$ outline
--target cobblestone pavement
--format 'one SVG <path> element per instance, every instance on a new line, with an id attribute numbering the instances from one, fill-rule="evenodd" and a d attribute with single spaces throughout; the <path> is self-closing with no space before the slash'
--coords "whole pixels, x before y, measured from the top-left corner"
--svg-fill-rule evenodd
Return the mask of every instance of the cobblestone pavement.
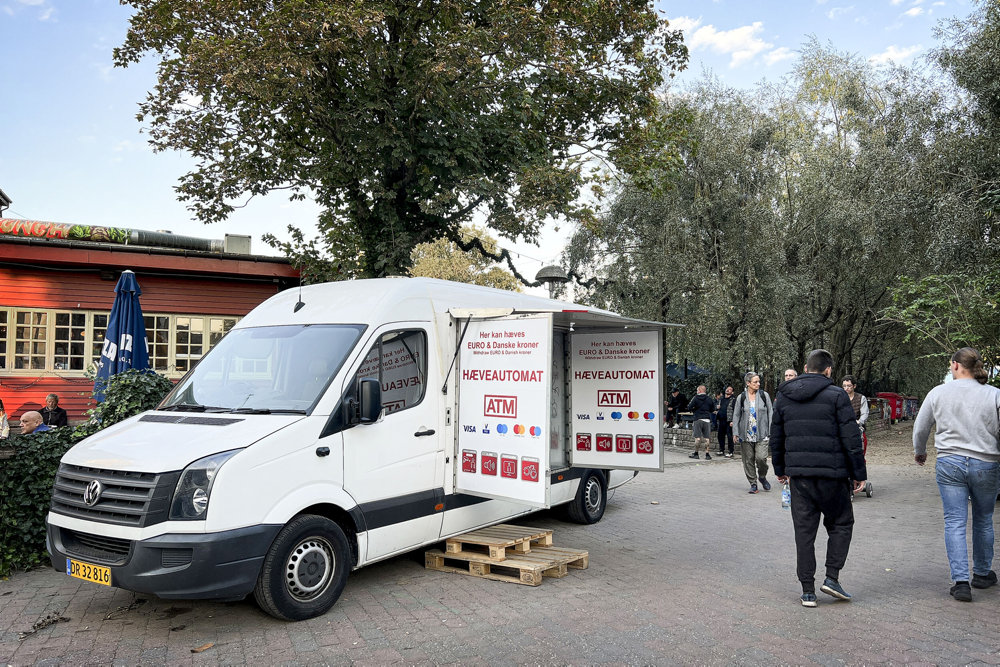
<path id="1" fill-rule="evenodd" d="M 973 604 L 955 602 L 948 596 L 949 576 L 943 542 L 941 509 L 931 467 L 870 466 L 875 497 L 855 499 L 856 525 L 852 550 L 840 580 L 856 599 L 839 603 L 821 593 L 818 609 L 799 606 L 790 515 L 780 508 L 779 488 L 751 497 L 738 460 L 691 461 L 688 449 L 668 448 L 664 474 L 645 473 L 615 492 L 603 521 L 590 528 L 567 523 L 545 512 L 519 522 L 554 529 L 555 545 L 589 550 L 591 566 L 534 588 L 423 569 L 421 551 L 353 572 L 340 602 L 322 618 L 287 624 L 263 615 L 252 602 L 226 603 L 165 601 L 80 582 L 45 568 L 0 581 L 0 664 L 29 665 L 136 664 L 431 664 L 494 665 L 533 664 L 939 664 L 1000 664 L 1000 587 L 975 592 Z M 48 614 L 66 617 L 21 640 L 18 636 Z M 819 559 L 821 573 L 825 539 L 820 539 Z"/>

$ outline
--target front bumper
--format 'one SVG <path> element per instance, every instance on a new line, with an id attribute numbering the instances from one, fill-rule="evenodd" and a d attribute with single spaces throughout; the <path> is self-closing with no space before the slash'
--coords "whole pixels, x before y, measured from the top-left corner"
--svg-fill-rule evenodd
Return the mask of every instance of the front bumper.
<path id="1" fill-rule="evenodd" d="M 170 599 L 240 599 L 249 594 L 255 586 L 265 554 L 280 529 L 281 525 L 262 525 L 209 534 L 167 534 L 140 541 L 121 540 L 49 525 L 47 539 L 51 562 L 55 570 L 65 573 L 67 569 L 67 558 L 111 568 L 111 585 L 124 589 Z"/>

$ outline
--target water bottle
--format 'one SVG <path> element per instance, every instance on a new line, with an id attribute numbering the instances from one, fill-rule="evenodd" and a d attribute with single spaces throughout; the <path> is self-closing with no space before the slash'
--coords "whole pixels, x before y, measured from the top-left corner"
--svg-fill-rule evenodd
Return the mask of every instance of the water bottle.
<path id="1" fill-rule="evenodd" d="M 790 495 L 790 490 L 789 485 L 786 481 L 783 485 L 781 496 L 781 507 L 786 510 L 790 509 L 791 500 Z"/>

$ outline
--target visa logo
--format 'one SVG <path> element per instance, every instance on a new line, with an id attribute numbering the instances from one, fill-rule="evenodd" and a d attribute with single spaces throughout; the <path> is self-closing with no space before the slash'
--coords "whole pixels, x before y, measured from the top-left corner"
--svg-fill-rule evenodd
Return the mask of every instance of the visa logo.
<path id="1" fill-rule="evenodd" d="M 590 420 L 590 415 L 588 414 L 577 414 L 576 416 L 578 420 Z"/>
<path id="2" fill-rule="evenodd" d="M 472 432 L 472 433 L 476 432 L 476 427 L 472 425 L 463 425 L 463 430 L 466 432 Z"/>

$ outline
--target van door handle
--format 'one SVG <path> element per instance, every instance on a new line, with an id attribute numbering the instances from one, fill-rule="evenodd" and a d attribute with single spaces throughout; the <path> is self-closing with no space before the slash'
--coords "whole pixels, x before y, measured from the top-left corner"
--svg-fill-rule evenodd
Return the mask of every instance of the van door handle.
<path id="1" fill-rule="evenodd" d="M 433 429 L 428 429 L 430 430 L 418 431 L 414 434 L 416 438 L 417 437 L 426 436 L 430 436 L 435 434 L 435 430 Z"/>

